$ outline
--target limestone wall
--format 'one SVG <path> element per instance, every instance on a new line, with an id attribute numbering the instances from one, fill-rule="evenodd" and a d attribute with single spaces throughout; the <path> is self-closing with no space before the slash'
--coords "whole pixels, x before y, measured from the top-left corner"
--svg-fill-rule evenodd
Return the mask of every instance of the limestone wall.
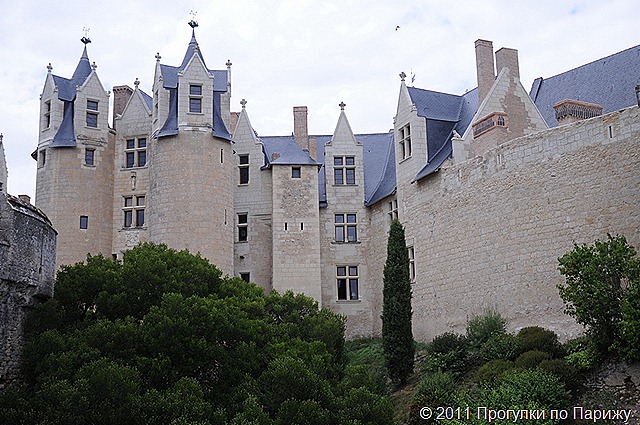
<path id="1" fill-rule="evenodd" d="M 632 245 L 640 247 L 640 111 L 636 106 L 621 111 L 541 132 L 510 141 L 466 162 L 443 167 L 439 172 L 414 184 L 399 181 L 405 195 L 402 221 L 406 225 L 407 237 L 415 247 L 417 280 L 413 287 L 414 335 L 417 340 L 426 341 L 445 331 L 464 332 L 466 319 L 488 307 L 495 307 L 508 319 L 512 330 L 531 325 L 541 325 L 556 331 L 564 338 L 577 334 L 582 329 L 566 315 L 556 287 L 563 279 L 557 270 L 557 258 L 572 249 L 574 243 L 591 243 L 597 238 L 606 239 L 607 233 L 625 235 Z"/>
<path id="2" fill-rule="evenodd" d="M 22 202 L 16 198 L 0 193 L 0 388 L 5 384 L 17 376 L 19 359 L 23 345 L 23 330 L 24 320 L 28 309 L 40 300 L 50 298 L 53 294 L 53 284 L 55 269 L 56 234 L 47 218 L 33 206 Z"/>

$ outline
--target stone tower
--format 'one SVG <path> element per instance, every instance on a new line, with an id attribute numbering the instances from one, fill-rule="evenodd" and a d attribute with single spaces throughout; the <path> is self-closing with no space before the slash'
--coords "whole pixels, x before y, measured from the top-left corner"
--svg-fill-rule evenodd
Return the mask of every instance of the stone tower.
<path id="1" fill-rule="evenodd" d="M 86 259 L 86 253 L 112 255 L 112 223 L 111 216 L 113 192 L 114 136 L 108 125 L 109 93 L 105 91 L 98 77 L 95 63 L 90 63 L 87 52 L 88 37 L 81 39 L 85 45 L 81 58 L 71 78 L 65 78 L 53 74 L 50 64 L 40 100 L 40 122 L 38 147 L 32 156 L 38 161 L 36 183 L 36 204 L 49 218 L 59 233 L 57 264 L 69 264 Z"/>
<path id="2" fill-rule="evenodd" d="M 191 21 L 192 37 L 183 60 L 179 66 L 162 65 L 158 54 L 153 89 L 152 133 L 149 149 L 149 178 L 148 227 L 150 241 L 165 243 L 174 249 L 188 249 L 192 252 L 199 252 L 226 273 L 233 274 L 233 175 L 234 165 L 229 128 L 229 70 L 208 70 L 195 37 L 196 21 Z"/>

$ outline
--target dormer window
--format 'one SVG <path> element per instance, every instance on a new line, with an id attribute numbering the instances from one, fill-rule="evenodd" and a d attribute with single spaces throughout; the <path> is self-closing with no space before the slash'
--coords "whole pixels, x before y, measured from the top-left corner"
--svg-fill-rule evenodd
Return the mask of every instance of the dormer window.
<path id="1" fill-rule="evenodd" d="M 91 100 L 87 100 L 86 111 L 86 127 L 97 128 L 98 126 L 98 101 Z"/>
<path id="2" fill-rule="evenodd" d="M 50 128 L 51 122 L 51 102 L 50 100 L 45 102 L 44 123 L 44 128 L 46 129 Z"/>
<path id="3" fill-rule="evenodd" d="M 189 98 L 189 112 L 194 113 L 202 113 L 202 85 L 194 85 L 190 85 Z"/>
<path id="4" fill-rule="evenodd" d="M 400 141 L 401 155 L 401 159 L 411 158 L 412 154 L 411 128 L 409 123 L 407 125 L 401 128 L 399 133 Z"/>

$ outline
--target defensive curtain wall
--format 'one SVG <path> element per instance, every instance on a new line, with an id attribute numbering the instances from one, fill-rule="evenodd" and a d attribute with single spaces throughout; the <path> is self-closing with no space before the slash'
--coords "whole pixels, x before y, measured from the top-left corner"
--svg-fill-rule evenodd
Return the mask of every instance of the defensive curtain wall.
<path id="1" fill-rule="evenodd" d="M 640 247 L 640 108 L 632 107 L 617 112 L 540 132 L 505 143 L 472 160 L 444 167 L 438 172 L 406 188 L 403 210 L 409 245 L 414 245 L 418 280 L 413 287 L 413 310 L 414 338 L 425 342 L 448 330 L 464 333 L 467 318 L 493 306 L 509 320 L 511 331 L 535 324 L 555 330 L 563 339 L 579 334 L 582 328 L 566 315 L 556 285 L 565 281 L 558 271 L 558 258 L 573 248 L 573 244 L 591 243 L 596 239 L 606 239 L 608 233 L 624 235 L 632 246 Z"/>
<path id="2" fill-rule="evenodd" d="M 23 345 L 23 327 L 27 311 L 40 300 L 50 298 L 53 294 L 53 284 L 55 271 L 56 233 L 46 216 L 30 203 L 0 192 L 0 388 L 17 376 L 19 360 Z"/>

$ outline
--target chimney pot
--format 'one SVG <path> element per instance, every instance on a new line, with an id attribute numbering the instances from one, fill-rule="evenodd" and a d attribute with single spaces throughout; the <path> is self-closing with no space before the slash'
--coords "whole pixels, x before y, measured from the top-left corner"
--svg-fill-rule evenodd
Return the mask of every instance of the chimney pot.
<path id="1" fill-rule="evenodd" d="M 510 72 L 510 76 L 520 79 L 519 70 L 518 52 L 516 49 L 508 48 L 503 47 L 495 53 L 496 61 L 496 66 L 497 74 L 500 74 L 503 68 L 508 68 Z"/>

